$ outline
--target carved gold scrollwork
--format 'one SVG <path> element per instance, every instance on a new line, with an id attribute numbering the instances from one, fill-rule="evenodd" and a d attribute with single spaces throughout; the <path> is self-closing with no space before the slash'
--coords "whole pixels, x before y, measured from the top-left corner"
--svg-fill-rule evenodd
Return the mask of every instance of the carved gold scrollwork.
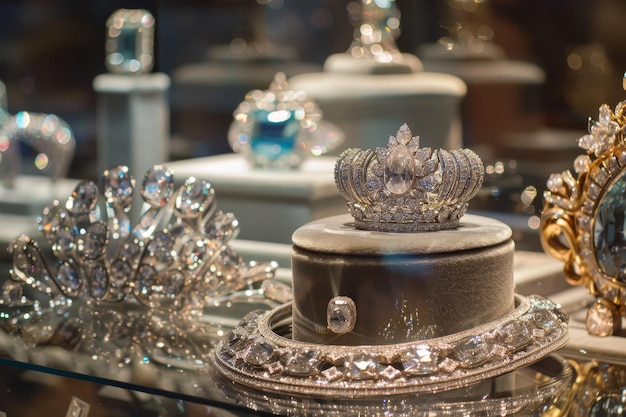
<path id="1" fill-rule="evenodd" d="M 626 143 L 624 135 L 626 124 L 626 101 L 618 104 L 614 111 L 606 104 L 600 105 L 598 121 L 589 121 L 589 133 L 579 138 L 578 145 L 587 152 L 577 157 L 573 164 L 575 174 L 567 171 L 551 175 L 547 182 L 547 190 L 544 194 L 544 208 L 541 220 L 541 243 L 545 252 L 564 263 L 564 276 L 571 285 L 584 285 L 589 293 L 596 298 L 596 302 L 589 306 L 586 323 L 589 333 L 600 336 L 614 335 L 620 331 L 622 319 L 626 310 Z"/>
<path id="2" fill-rule="evenodd" d="M 541 243 L 544 251 L 553 257 L 565 263 L 564 270 L 565 275 L 568 282 L 573 285 L 580 285 L 584 284 L 584 277 L 580 272 L 579 264 L 577 254 L 577 244 L 573 216 L 565 213 L 562 209 L 552 208 L 543 212 L 541 226 Z"/>

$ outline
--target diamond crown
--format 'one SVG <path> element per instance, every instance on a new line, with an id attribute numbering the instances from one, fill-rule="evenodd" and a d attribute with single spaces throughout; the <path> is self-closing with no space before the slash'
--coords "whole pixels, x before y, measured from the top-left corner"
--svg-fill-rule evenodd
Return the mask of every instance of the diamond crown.
<path id="1" fill-rule="evenodd" d="M 394 136 L 389 137 L 388 147 L 364 150 L 351 148 L 341 154 L 335 166 L 335 181 L 340 192 L 348 201 L 348 206 L 358 228 L 386 232 L 410 232 L 443 230 L 457 227 L 468 206 L 468 202 L 479 190 L 483 181 L 484 169 L 480 156 L 468 149 L 451 150 L 420 148 L 419 137 L 413 137 L 408 125 L 403 124 Z"/>

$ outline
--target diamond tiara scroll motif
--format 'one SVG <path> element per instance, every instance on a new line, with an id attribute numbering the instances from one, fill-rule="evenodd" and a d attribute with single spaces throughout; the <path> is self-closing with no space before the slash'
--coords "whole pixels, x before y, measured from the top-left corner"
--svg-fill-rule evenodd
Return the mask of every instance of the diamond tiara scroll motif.
<path id="1" fill-rule="evenodd" d="M 176 190 L 172 174 L 166 167 L 157 165 L 146 173 L 140 192 L 146 208 L 133 229 L 128 215 L 136 182 L 124 166 L 104 171 L 101 188 L 105 198 L 99 205 L 97 185 L 89 180 L 80 182 L 65 203 L 54 202 L 45 208 L 39 220 L 39 228 L 48 241 L 52 254 L 48 253 L 28 236 L 21 235 L 8 247 L 12 257 L 12 267 L 0 293 L 0 328 L 19 336 L 28 346 L 59 345 L 87 353 L 94 358 L 126 363 L 137 353 L 146 361 L 181 364 L 202 364 L 209 349 L 228 328 L 207 319 L 211 305 L 241 305 L 246 308 L 252 300 L 256 309 L 262 304 L 272 307 L 285 300 L 270 300 L 269 293 L 277 293 L 280 284 L 272 280 L 277 267 L 276 263 L 245 263 L 229 243 L 238 234 L 239 226 L 233 214 L 217 210 L 214 190 L 207 181 L 190 177 Z M 106 211 L 106 220 L 100 216 Z"/>
<path id="2" fill-rule="evenodd" d="M 469 149 L 450 150 L 420 148 L 419 137 L 413 137 L 408 125 L 403 124 L 395 136 L 389 137 L 388 147 L 363 150 L 351 148 L 341 154 L 335 166 L 335 181 L 340 192 L 348 201 L 348 206 L 358 228 L 386 232 L 410 232 L 443 230 L 457 227 L 468 206 L 468 202 L 479 190 L 483 182 L 484 168 L 480 157 Z"/>

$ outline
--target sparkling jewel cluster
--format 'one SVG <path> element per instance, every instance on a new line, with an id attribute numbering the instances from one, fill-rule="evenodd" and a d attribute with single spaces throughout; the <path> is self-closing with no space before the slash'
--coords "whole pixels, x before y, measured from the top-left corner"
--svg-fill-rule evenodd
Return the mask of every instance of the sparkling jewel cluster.
<path id="1" fill-rule="evenodd" d="M 0 177 L 7 186 L 12 187 L 15 179 L 22 172 L 21 161 L 23 160 L 21 146 L 26 144 L 37 153 L 34 162 L 36 168 L 40 171 L 47 173 L 54 180 L 61 178 L 66 175 L 74 154 L 75 140 L 73 133 L 67 122 L 53 114 L 37 113 L 22 111 L 12 116 L 0 108 Z"/>
<path id="2" fill-rule="evenodd" d="M 552 174 L 547 181 L 547 190 L 544 194 L 544 206 L 541 228 L 541 240 L 546 252 L 565 262 L 564 270 L 569 283 L 576 285 L 586 285 L 592 295 L 597 297 L 596 302 L 589 308 L 587 316 L 587 330 L 594 335 L 606 336 L 617 333 L 621 323 L 620 305 L 626 305 L 626 247 L 615 234 L 623 230 L 624 222 L 618 215 L 624 212 L 626 184 L 625 170 L 626 162 L 626 144 L 624 140 L 623 130 L 626 123 L 626 102 L 620 102 L 613 111 L 604 103 L 599 110 L 599 121 L 589 121 L 589 133 L 579 139 L 578 145 L 588 153 L 576 157 L 573 165 L 575 174 L 567 170 L 561 173 Z"/>
<path id="3" fill-rule="evenodd" d="M 290 90 L 284 73 L 277 73 L 268 90 L 254 90 L 247 93 L 245 99 L 234 112 L 234 119 L 229 128 L 228 141 L 233 150 L 244 155 L 252 165 L 264 168 L 297 168 L 308 156 L 318 156 L 326 153 L 335 148 L 343 142 L 343 133 L 336 125 L 323 120 L 323 114 L 316 102 L 303 91 Z"/>
<path id="4" fill-rule="evenodd" d="M 395 37 L 400 33 L 400 14 L 393 1 L 377 2 L 363 0 L 359 2 L 352 2 L 348 8 L 349 16 L 354 28 L 353 40 L 348 52 L 353 57 L 379 63 L 402 63 L 404 59 L 395 42 Z"/>
<path id="5" fill-rule="evenodd" d="M 419 137 L 413 137 L 408 125 L 403 124 L 395 136 L 390 136 L 387 147 L 363 150 L 351 148 L 341 154 L 335 166 L 335 181 L 339 190 L 348 201 L 348 206 L 357 226 L 362 229 L 392 232 L 433 231 L 457 227 L 468 206 L 468 202 L 480 189 L 485 174 L 481 159 L 472 150 L 462 149 L 449 151 L 440 149 L 434 151 L 429 148 L 420 148 Z"/>
<path id="6" fill-rule="evenodd" d="M 154 64 L 154 37 L 155 17 L 149 12 L 142 9 L 119 9 L 112 14 L 107 21 L 105 49 L 106 54 L 105 63 L 108 70 L 113 73 L 128 74 L 144 74 L 150 72 Z"/>
<path id="7" fill-rule="evenodd" d="M 55 201 L 45 208 L 39 220 L 39 230 L 46 236 L 51 254 L 26 235 L 19 236 L 9 247 L 12 257 L 10 280 L 5 281 L 0 294 L 0 326 L 7 331 L 18 335 L 29 345 L 60 345 L 98 357 L 122 363 L 129 361 L 135 351 L 148 360 L 160 361 L 181 360 L 201 363 L 209 348 L 224 331 L 220 325 L 203 320 L 204 308 L 213 303 L 234 301 L 243 290 L 265 296 L 258 286 L 263 282 L 272 283 L 276 263 L 245 263 L 228 243 L 238 234 L 239 226 L 234 215 L 217 210 L 214 190 L 207 181 L 190 177 L 177 190 L 172 172 L 159 164 L 146 172 L 140 192 L 146 209 L 133 229 L 130 217 L 135 182 L 125 166 L 104 171 L 102 177 L 103 205 L 98 202 L 98 187 L 93 181 L 80 181 L 66 202 Z M 268 308 L 278 304 L 268 302 Z"/>
<path id="8" fill-rule="evenodd" d="M 501 374 L 536 361 L 564 344 L 567 338 L 567 319 L 552 302 L 541 297 L 533 296 L 520 300 L 520 306 L 506 318 L 496 323 L 445 337 L 400 344 L 376 346 L 351 346 L 319 345 L 295 341 L 279 334 L 275 328 L 277 323 L 282 323 L 291 310 L 290 304 L 268 313 L 251 311 L 216 347 L 214 362 L 219 371 L 233 381 L 271 391 L 278 390 L 283 393 L 356 398 L 377 395 L 426 392 L 454 388 Z"/>

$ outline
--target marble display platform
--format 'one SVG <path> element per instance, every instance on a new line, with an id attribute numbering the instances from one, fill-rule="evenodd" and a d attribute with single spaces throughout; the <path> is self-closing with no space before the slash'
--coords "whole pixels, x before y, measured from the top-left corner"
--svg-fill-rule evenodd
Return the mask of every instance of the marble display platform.
<path id="1" fill-rule="evenodd" d="M 336 161 L 335 157 L 319 157 L 307 159 L 298 170 L 264 170 L 251 167 L 242 155 L 236 154 L 227 154 L 165 163 L 173 171 L 176 184 L 180 185 L 190 176 L 207 180 L 211 183 L 216 192 L 218 209 L 227 212 L 233 212 L 239 221 L 241 228 L 239 238 L 248 240 L 291 244 L 291 234 L 300 226 L 312 220 L 333 215 L 347 212 L 346 201 L 339 193 L 334 182 L 334 166 Z"/>

